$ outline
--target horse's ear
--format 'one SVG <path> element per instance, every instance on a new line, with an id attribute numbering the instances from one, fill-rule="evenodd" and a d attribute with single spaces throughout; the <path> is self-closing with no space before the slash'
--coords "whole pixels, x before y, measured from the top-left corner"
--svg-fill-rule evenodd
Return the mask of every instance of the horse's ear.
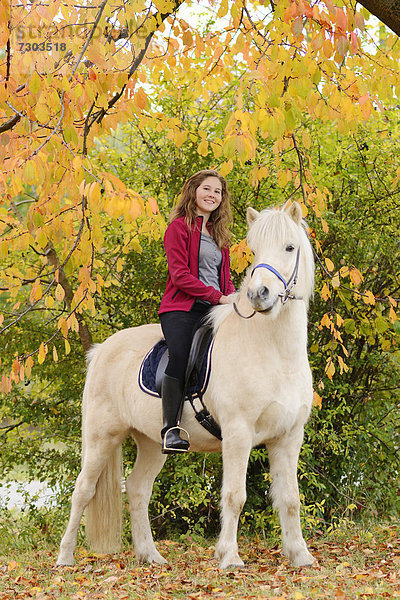
<path id="1" fill-rule="evenodd" d="M 284 205 L 283 210 L 288 213 L 289 216 L 294 220 L 297 225 L 301 225 L 300 224 L 302 220 L 302 211 L 301 207 L 299 203 L 295 201 L 296 202 L 289 203 L 289 202 Z"/>
<path id="2" fill-rule="evenodd" d="M 247 222 L 249 226 L 254 222 L 259 215 L 259 212 L 253 208 L 252 207 L 248 207 L 247 210 Z"/>

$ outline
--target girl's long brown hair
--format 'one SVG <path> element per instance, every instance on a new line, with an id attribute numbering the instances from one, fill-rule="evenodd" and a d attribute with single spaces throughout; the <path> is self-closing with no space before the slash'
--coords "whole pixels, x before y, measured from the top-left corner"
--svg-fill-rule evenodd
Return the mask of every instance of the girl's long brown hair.
<path id="1" fill-rule="evenodd" d="M 219 207 L 212 212 L 209 217 L 209 221 L 212 225 L 212 233 L 213 237 L 220 248 L 224 247 L 230 242 L 231 234 L 228 227 L 232 220 L 232 216 L 230 202 L 230 195 L 226 181 L 216 170 L 201 170 L 190 177 L 185 183 L 181 191 L 180 198 L 177 204 L 172 210 L 169 218 L 170 222 L 180 217 L 185 217 L 186 223 L 190 229 L 196 224 L 197 215 L 196 198 L 196 190 L 207 177 L 216 177 L 220 181 L 222 188 L 222 199 Z"/>

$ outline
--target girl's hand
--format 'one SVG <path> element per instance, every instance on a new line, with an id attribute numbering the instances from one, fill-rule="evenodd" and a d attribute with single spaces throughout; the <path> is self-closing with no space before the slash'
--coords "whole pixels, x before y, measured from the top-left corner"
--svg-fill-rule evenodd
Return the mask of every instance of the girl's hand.
<path id="1" fill-rule="evenodd" d="M 232 294 L 228 296 L 222 295 L 220 299 L 219 300 L 219 304 L 230 304 L 233 302 L 233 298 L 234 294 Z"/>

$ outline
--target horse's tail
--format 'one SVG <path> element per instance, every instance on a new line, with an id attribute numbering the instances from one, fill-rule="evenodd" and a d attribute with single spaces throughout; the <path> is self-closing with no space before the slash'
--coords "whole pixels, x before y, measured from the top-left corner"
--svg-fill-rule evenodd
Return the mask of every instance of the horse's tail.
<path id="1" fill-rule="evenodd" d="M 95 493 L 86 508 L 86 522 L 85 527 L 87 539 L 92 550 L 99 553 L 112 553 L 118 551 L 121 545 L 122 519 L 122 492 L 121 488 L 122 470 L 122 449 L 121 444 L 108 458 L 97 482 Z M 89 382 L 100 345 L 95 345 L 89 352 L 87 356 L 88 368 L 82 403 L 82 460 L 84 460 L 85 452 L 85 431 L 88 417 L 88 396 Z"/>
<path id="2" fill-rule="evenodd" d="M 121 478 L 122 470 L 121 445 L 117 450 L 110 456 L 98 480 L 95 495 L 86 507 L 86 536 L 90 546 L 95 552 L 102 553 L 110 553 L 117 552 L 121 546 L 122 518 L 122 507 Z"/>

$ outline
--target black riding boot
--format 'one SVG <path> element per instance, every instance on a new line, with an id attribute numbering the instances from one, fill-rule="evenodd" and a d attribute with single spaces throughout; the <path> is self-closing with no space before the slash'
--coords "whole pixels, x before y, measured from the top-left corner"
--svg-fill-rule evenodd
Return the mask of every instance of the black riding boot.
<path id="1" fill-rule="evenodd" d="M 177 425 L 181 404 L 183 400 L 183 386 L 179 380 L 164 374 L 161 393 L 162 399 L 163 421 L 163 428 L 161 432 L 162 442 L 162 453 L 166 454 L 187 452 L 189 448 L 189 442 L 181 438 L 179 434 L 181 428 Z"/>

